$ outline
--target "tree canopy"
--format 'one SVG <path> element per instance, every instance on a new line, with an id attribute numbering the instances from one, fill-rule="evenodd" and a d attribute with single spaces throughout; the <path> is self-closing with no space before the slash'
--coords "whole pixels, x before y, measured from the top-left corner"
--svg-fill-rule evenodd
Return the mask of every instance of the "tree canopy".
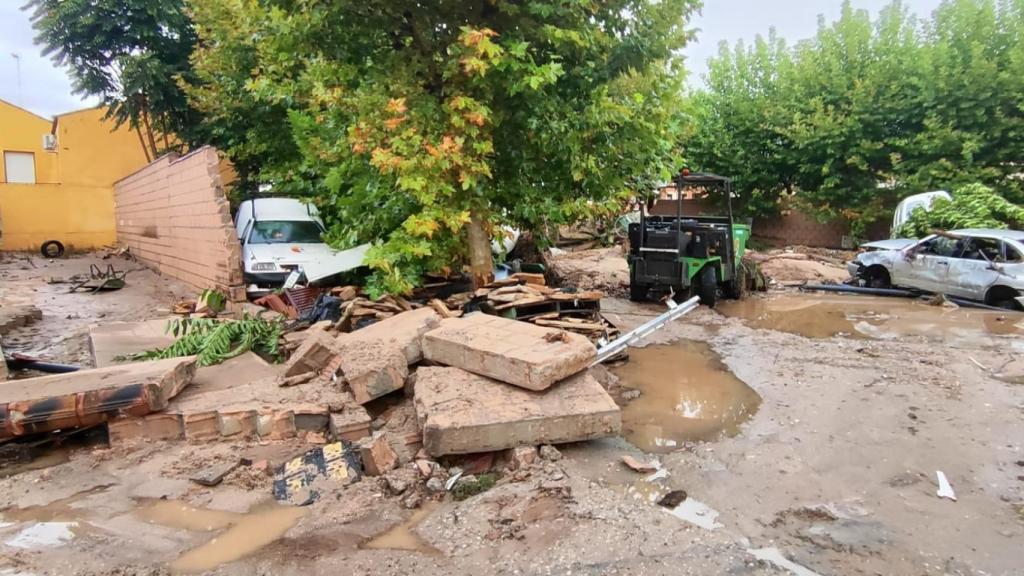
<path id="1" fill-rule="evenodd" d="M 328 239 L 337 247 L 381 239 L 369 255 L 373 289 L 404 293 L 426 272 L 440 271 L 469 257 L 475 277 L 487 276 L 491 269 L 488 235 L 497 234 L 500 223 L 536 230 L 609 209 L 653 180 L 664 179 L 678 167 L 677 135 L 682 126 L 682 67 L 678 53 L 688 38 L 684 20 L 698 5 L 697 0 L 529 1 L 317 2 L 254 0 L 189 0 L 200 40 L 192 60 L 198 82 L 187 89 L 193 103 L 216 123 L 226 125 L 247 114 L 262 113 L 266 124 L 247 133 L 233 148 L 236 154 L 273 149 L 289 138 L 297 148 L 297 156 L 284 155 L 260 172 L 277 190 L 303 194 L 317 203 L 329 224 Z"/>
<path id="2" fill-rule="evenodd" d="M 840 18 L 830 24 L 821 19 L 817 36 L 789 47 L 771 33 L 750 45 L 723 46 L 708 67 L 707 87 L 694 95 L 697 134 L 686 148 L 694 166 L 734 175 L 742 205 L 751 213 L 771 212 L 781 195 L 796 192 L 800 202 L 826 216 L 844 215 L 863 224 L 886 213 L 903 195 L 926 190 L 953 189 L 976 181 L 991 186 L 1012 199 L 1020 199 L 1024 190 L 1020 175 L 1024 142 L 1022 96 L 1024 92 L 1024 0 L 946 0 L 926 21 L 913 16 L 900 0 L 895 0 L 874 19 L 845 2 Z"/>
<path id="3" fill-rule="evenodd" d="M 196 130 L 199 120 L 177 82 L 177 78 L 190 78 L 189 58 L 195 42 L 193 27 L 181 1 L 167 0 L 29 0 L 24 9 L 30 11 L 37 42 L 44 46 L 43 55 L 51 55 L 56 63 L 67 68 L 72 79 L 75 93 L 99 96 L 119 125 L 126 122 L 146 136 L 147 154 L 154 157 L 172 143 L 160 137 L 174 135 L 176 142 L 191 144 L 201 139 Z"/>

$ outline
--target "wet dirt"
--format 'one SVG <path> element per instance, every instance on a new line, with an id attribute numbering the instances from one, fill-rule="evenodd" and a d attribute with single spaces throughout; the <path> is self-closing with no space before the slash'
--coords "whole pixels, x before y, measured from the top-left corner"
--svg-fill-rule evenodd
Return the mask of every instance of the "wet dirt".
<path id="1" fill-rule="evenodd" d="M 298 522 L 305 512 L 302 508 L 279 505 L 272 502 L 256 506 L 247 513 L 241 514 L 198 508 L 181 502 L 169 501 L 159 501 L 148 504 L 136 512 L 138 516 L 147 521 L 171 527 L 194 531 L 205 531 L 224 530 L 204 544 L 186 552 L 169 565 L 173 570 L 192 573 L 210 570 L 220 565 L 237 560 L 255 552 L 279 539 Z"/>
<path id="2" fill-rule="evenodd" d="M 440 506 L 440 502 L 427 502 L 404 522 L 374 537 L 362 544 L 359 548 L 380 550 L 384 549 L 409 551 L 432 555 L 441 553 L 415 532 L 416 527 L 424 521 L 435 510 Z"/>
<path id="3" fill-rule="evenodd" d="M 613 370 L 625 388 L 639 389 L 641 395 L 623 408 L 623 434 L 626 440 L 645 452 L 670 453 L 690 442 L 714 440 L 722 436 L 734 436 L 740 432 L 740 427 L 754 415 L 761 403 L 761 398 L 755 391 L 730 372 L 713 350 L 705 343 L 685 340 L 674 344 L 631 349 L 629 362 Z"/>
<path id="4" fill-rule="evenodd" d="M 946 308 L 908 299 L 850 295 L 790 294 L 751 298 L 740 301 L 724 301 L 717 309 L 723 315 L 740 319 L 753 328 L 785 332 L 816 339 L 840 336 L 857 339 L 889 340 L 918 337 L 959 348 L 981 348 L 1005 345 L 1024 352 L 1024 341 L 1015 337 L 1024 335 L 1024 314 L 964 308 Z"/>
<path id="5" fill-rule="evenodd" d="M 86 517 L 88 511 L 72 506 L 76 503 L 90 496 L 107 491 L 113 485 L 100 485 L 89 489 L 78 492 L 67 497 L 55 500 L 45 505 L 21 507 L 11 507 L 0 511 L 0 520 L 12 522 L 70 522 L 79 520 Z"/>
<path id="6" fill-rule="evenodd" d="M 27 462 L 23 462 L 6 465 L 0 468 L 0 478 L 6 478 L 27 472 L 49 468 L 69 461 L 71 449 L 60 447 L 62 448 L 51 448 L 42 454 Z"/>
<path id="7" fill-rule="evenodd" d="M 4 351 L 9 354 L 16 352 L 50 361 L 91 367 L 93 363 L 88 343 L 88 327 L 92 324 L 115 321 L 136 321 L 168 316 L 173 304 L 187 297 L 195 298 L 195 290 L 172 278 L 161 276 L 137 262 L 117 258 L 103 260 L 99 254 L 74 255 L 66 258 L 48 260 L 30 256 L 31 264 L 23 257 L 0 253 L 0 306 L 8 307 L 33 305 L 42 311 L 42 318 L 23 326 L 15 327 L 3 336 Z M 85 292 L 70 292 L 72 284 L 65 281 L 75 276 L 88 275 L 92 264 L 104 269 L 112 263 L 118 271 L 128 271 L 125 288 L 117 291 L 93 294 Z"/>

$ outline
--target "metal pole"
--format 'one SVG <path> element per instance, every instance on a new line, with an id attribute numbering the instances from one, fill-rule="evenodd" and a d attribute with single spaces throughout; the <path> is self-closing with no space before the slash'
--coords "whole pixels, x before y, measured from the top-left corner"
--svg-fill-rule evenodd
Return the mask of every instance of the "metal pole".
<path id="1" fill-rule="evenodd" d="M 645 338 L 668 323 L 685 315 L 699 307 L 700 303 L 700 297 L 694 297 L 680 304 L 676 304 L 669 299 L 669 310 L 663 314 L 651 320 L 637 328 L 621 336 L 612 342 L 600 347 L 597 352 L 597 358 L 591 365 L 596 365 L 613 357 L 625 349 L 630 345 Z"/>

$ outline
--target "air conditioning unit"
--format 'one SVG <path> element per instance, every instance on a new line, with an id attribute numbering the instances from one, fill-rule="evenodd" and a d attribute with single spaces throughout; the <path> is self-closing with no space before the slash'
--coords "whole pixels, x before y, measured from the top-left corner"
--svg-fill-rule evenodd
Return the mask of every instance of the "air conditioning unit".
<path id="1" fill-rule="evenodd" d="M 47 151 L 56 151 L 57 147 L 57 139 L 55 135 L 51 133 L 43 135 L 42 139 L 43 145 L 43 149 Z"/>

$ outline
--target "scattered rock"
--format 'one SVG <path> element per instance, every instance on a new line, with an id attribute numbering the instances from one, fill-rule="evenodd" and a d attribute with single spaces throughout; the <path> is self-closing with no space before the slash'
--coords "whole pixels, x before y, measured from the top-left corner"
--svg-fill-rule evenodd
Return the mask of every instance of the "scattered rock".
<path id="1" fill-rule="evenodd" d="M 365 440 L 359 445 L 359 450 L 363 465 L 364 472 L 370 476 L 378 476 L 394 469 L 398 466 L 398 457 L 389 444 L 384 433 L 377 433 L 371 439 Z"/>
<path id="2" fill-rule="evenodd" d="M 440 478 L 435 476 L 428 479 L 426 483 L 426 487 L 429 492 L 436 494 L 438 494 L 446 492 L 445 485 L 444 481 Z"/>
<path id="3" fill-rule="evenodd" d="M 658 470 L 658 465 L 655 463 L 642 462 L 629 455 L 623 455 L 620 460 L 628 467 L 634 471 L 641 473 L 652 473 Z"/>
<path id="4" fill-rule="evenodd" d="M 675 508 L 687 500 L 688 496 L 687 492 L 684 490 L 673 490 L 661 497 L 657 502 L 658 505 L 668 508 Z"/>
<path id="5" fill-rule="evenodd" d="M 511 449 L 510 467 L 514 470 L 517 470 L 529 467 L 535 463 L 538 457 L 538 449 L 534 446 L 524 446 Z"/>
<path id="6" fill-rule="evenodd" d="M 554 446 L 548 445 L 542 445 L 539 450 L 539 455 L 542 459 L 553 462 L 560 460 L 562 458 L 562 454 Z"/>
<path id="7" fill-rule="evenodd" d="M 423 496 L 417 492 L 411 492 L 402 499 L 401 504 L 404 508 L 409 509 L 414 509 L 419 508 L 422 504 L 423 500 Z"/>

